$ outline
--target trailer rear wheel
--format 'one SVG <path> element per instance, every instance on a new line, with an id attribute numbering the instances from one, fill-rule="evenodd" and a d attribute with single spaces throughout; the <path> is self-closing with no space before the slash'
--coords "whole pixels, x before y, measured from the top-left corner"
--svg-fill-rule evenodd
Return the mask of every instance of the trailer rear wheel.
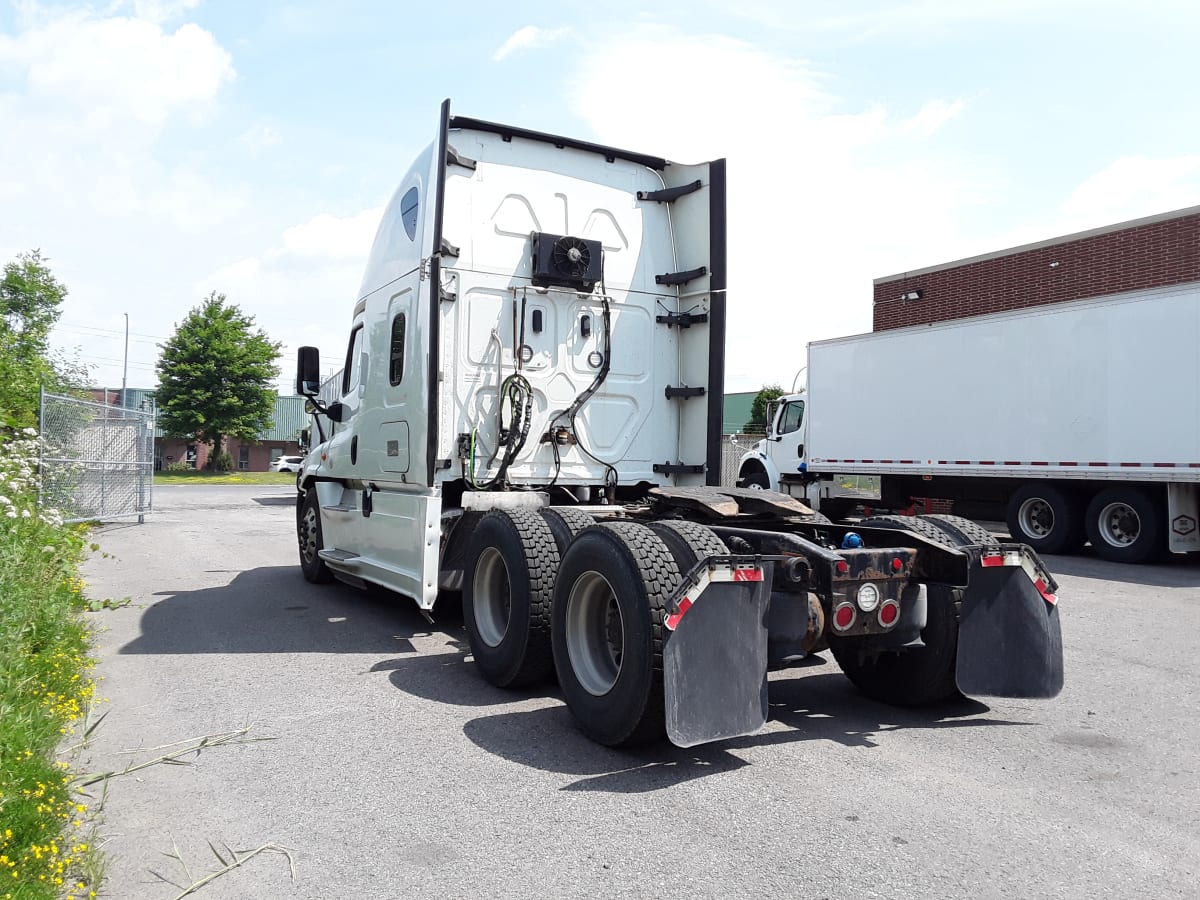
<path id="1" fill-rule="evenodd" d="M 635 522 L 599 524 L 580 533 L 564 555 L 555 586 L 552 619 L 554 663 L 566 702 L 583 731 L 598 742 L 611 746 L 639 744 L 657 739 L 665 733 L 662 658 L 664 635 L 664 603 L 682 579 L 668 546 L 651 528 Z"/>
<path id="2" fill-rule="evenodd" d="M 1027 544 L 1039 553 L 1057 554 L 1072 553 L 1082 547 L 1085 537 L 1079 506 L 1072 497 L 1052 483 L 1030 483 L 1022 486 L 1010 497 L 1007 513 L 1007 522 L 1012 540 Z"/>
<path id="3" fill-rule="evenodd" d="M 936 527 L 940 528 L 957 541 L 964 545 L 995 546 L 999 544 L 998 540 L 987 530 L 973 521 L 957 516 L 942 514 L 929 514 L 919 517 L 931 523 Z"/>
<path id="4" fill-rule="evenodd" d="M 1088 505 L 1085 522 L 1089 539 L 1096 554 L 1107 561 L 1140 564 L 1150 559 L 1160 551 L 1164 545 L 1162 529 L 1165 512 L 1151 495 L 1142 489 L 1127 487 L 1115 487 L 1099 492 Z"/>
<path id="5" fill-rule="evenodd" d="M 549 526 L 554 536 L 560 555 L 565 552 L 572 540 L 584 529 L 595 524 L 595 517 L 581 509 L 566 507 L 548 507 L 541 510 L 541 514 Z"/>
<path id="6" fill-rule="evenodd" d="M 463 589 L 464 624 L 474 659 L 485 679 L 498 687 L 515 687 L 536 682 L 550 674 L 553 666 L 550 638 L 550 610 L 555 576 L 560 557 L 554 537 L 547 522 L 535 512 L 525 510 L 493 511 L 481 518 L 468 542 Z"/>
<path id="7" fill-rule="evenodd" d="M 305 492 L 299 511 L 297 520 L 299 555 L 302 572 L 306 580 L 312 583 L 327 583 L 333 580 L 333 575 L 318 554 L 324 547 L 319 502 L 315 488 L 309 488 Z"/>
<path id="8" fill-rule="evenodd" d="M 898 651 L 870 651 L 862 649 L 861 639 L 830 638 L 830 648 L 843 673 L 861 692 L 875 700 L 899 706 L 924 706 L 959 696 L 955 680 L 958 628 L 958 608 L 961 592 L 946 584 L 928 584 L 927 589 L 927 623 L 920 635 L 925 647 Z"/>

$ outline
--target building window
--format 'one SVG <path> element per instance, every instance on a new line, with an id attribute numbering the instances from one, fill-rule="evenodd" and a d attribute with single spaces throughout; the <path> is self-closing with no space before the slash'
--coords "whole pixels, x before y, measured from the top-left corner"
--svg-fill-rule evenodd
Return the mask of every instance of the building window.
<path id="1" fill-rule="evenodd" d="M 392 386 L 398 385 L 402 382 L 405 345 L 405 314 L 401 313 L 394 318 L 392 325 L 389 362 L 389 381 Z"/>
<path id="2" fill-rule="evenodd" d="M 248 470 L 249 466 L 249 446 L 240 446 L 238 453 L 238 470 Z"/>

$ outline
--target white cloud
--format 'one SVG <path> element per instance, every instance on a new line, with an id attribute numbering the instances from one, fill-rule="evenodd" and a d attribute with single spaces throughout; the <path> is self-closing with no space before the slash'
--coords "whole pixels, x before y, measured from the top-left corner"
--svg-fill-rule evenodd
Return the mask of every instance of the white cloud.
<path id="1" fill-rule="evenodd" d="M 325 213 L 318 214 L 306 222 L 289 228 L 283 233 L 283 247 L 287 254 L 294 258 L 353 260 L 365 264 L 370 247 L 383 212 L 383 207 L 376 207 L 348 217 L 339 217 Z"/>
<path id="2" fill-rule="evenodd" d="M 940 99 L 934 99 L 926 102 L 916 114 L 901 125 L 902 129 L 922 138 L 927 138 L 939 130 L 948 122 L 960 115 L 965 107 L 965 102 L 961 99 L 950 102 Z"/>
<path id="3" fill-rule="evenodd" d="M 166 21 L 177 18 L 200 5 L 201 0 L 133 0 L 134 13 L 137 17 L 160 23 Z"/>
<path id="4" fill-rule="evenodd" d="M 1127 157 L 1119 159 L 1088 178 L 1074 190 L 1063 206 L 1065 218 L 1080 222 L 1080 229 L 1200 204 L 1200 154 L 1165 158 Z"/>
<path id="5" fill-rule="evenodd" d="M 531 25 L 527 25 L 514 32 L 495 52 L 492 57 L 493 61 L 501 61 L 514 53 L 524 50 L 546 46 L 566 36 L 571 30 L 566 27 L 549 29 Z"/>
<path id="6" fill-rule="evenodd" d="M 725 36 L 688 36 L 662 27 L 645 27 L 591 44 L 569 93 L 576 113 L 585 119 L 602 142 L 689 162 L 718 157 L 728 158 L 729 312 L 727 346 L 727 389 L 750 390 L 770 381 L 789 385 L 804 362 L 806 341 L 871 330 L 872 279 L 923 259 L 929 264 L 975 250 L 965 244 L 958 227 L 965 209 L 987 197 L 989 179 L 962 165 L 950 165 L 930 138 L 962 108 L 961 101 L 930 100 L 912 119 L 896 118 L 880 105 L 848 110 L 829 89 L 826 77 L 802 60 L 780 57 Z M 663 96 L 670 96 L 669 115 L 664 115 Z"/>

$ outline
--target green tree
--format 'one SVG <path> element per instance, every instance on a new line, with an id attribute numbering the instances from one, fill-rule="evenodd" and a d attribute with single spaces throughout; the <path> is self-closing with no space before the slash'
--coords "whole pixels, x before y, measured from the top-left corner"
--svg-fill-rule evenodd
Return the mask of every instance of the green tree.
<path id="1" fill-rule="evenodd" d="M 209 466 L 214 467 L 222 454 L 225 437 L 252 440 L 270 425 L 276 395 L 271 383 L 278 374 L 277 361 L 281 344 L 271 341 L 237 305 L 227 302 L 225 295 L 213 292 L 178 325 L 173 336 L 164 344 L 157 366 L 159 385 L 156 395 L 160 423 L 165 432 L 174 436 L 193 438 L 212 445 Z"/>
<path id="2" fill-rule="evenodd" d="M 86 375 L 85 371 L 52 356 L 48 345 L 50 332 L 61 314 L 61 307 L 68 289 L 54 277 L 38 249 L 20 255 L 5 265 L 0 283 L 0 423 L 23 427 L 36 424 L 40 388 L 62 392 L 78 386 Z"/>
<path id="3" fill-rule="evenodd" d="M 776 384 L 763 387 L 754 398 L 751 409 L 751 418 L 744 429 L 744 433 L 765 433 L 767 424 L 767 404 L 782 396 L 784 392 L 780 385 Z"/>

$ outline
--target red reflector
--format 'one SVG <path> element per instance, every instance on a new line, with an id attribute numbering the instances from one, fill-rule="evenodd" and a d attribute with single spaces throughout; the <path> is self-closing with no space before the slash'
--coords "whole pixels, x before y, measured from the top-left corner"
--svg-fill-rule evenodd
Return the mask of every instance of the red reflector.
<path id="1" fill-rule="evenodd" d="M 882 606 L 878 615 L 881 626 L 889 627 L 897 621 L 899 613 L 899 609 L 898 605 L 891 601 L 887 601 Z"/>
<path id="2" fill-rule="evenodd" d="M 849 572 L 849 564 L 844 560 L 840 560 L 836 565 L 836 569 L 837 573 L 843 575 Z"/>
<path id="3" fill-rule="evenodd" d="M 981 565 L 984 567 L 996 567 L 1004 565 L 1004 560 L 1002 556 L 984 556 L 981 560 Z"/>
<path id="4" fill-rule="evenodd" d="M 903 563 L 902 559 L 898 558 L 894 558 L 892 562 L 892 566 L 893 570 L 897 572 L 901 571 L 903 567 Z"/>
<path id="5" fill-rule="evenodd" d="M 747 569 L 733 569 L 733 581 L 738 582 L 761 582 L 763 579 L 763 573 L 762 569 L 756 568 L 751 568 Z"/>
<path id="6" fill-rule="evenodd" d="M 834 623 L 837 628 L 841 630 L 845 630 L 853 624 L 855 617 L 855 612 L 853 606 L 849 604 L 843 604 L 836 609 L 834 615 Z"/>

